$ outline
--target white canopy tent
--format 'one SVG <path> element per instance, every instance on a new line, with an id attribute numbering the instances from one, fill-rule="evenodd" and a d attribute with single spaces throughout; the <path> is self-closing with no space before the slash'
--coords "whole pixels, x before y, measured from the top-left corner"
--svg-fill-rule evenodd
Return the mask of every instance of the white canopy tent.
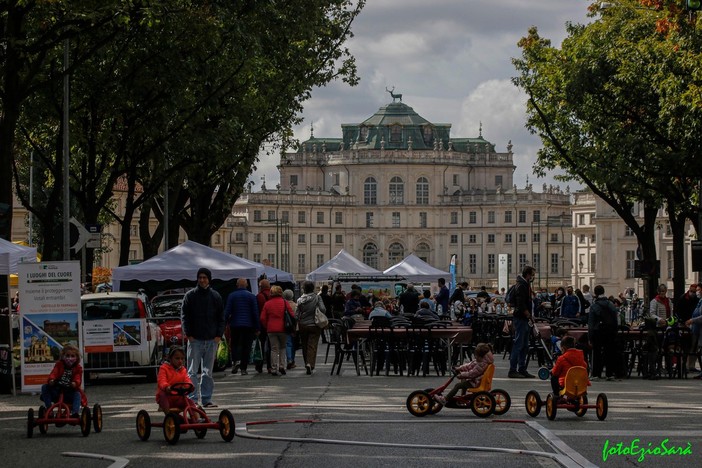
<path id="1" fill-rule="evenodd" d="M 7 311 L 11 311 L 10 284 L 10 274 L 18 274 L 18 264 L 23 263 L 35 263 L 37 260 L 37 251 L 36 247 L 27 247 L 10 242 L 0 238 L 0 275 L 6 276 L 7 296 L 7 304 L 0 304 L 0 308 L 7 307 Z M 10 342 L 1 344 L 6 346 L 10 352 L 13 346 L 12 341 L 12 314 L 10 313 L 6 316 L 7 324 L 7 336 Z M 15 382 L 15 367 L 12 363 L 10 373 L 11 379 L 10 383 L 12 395 L 16 395 Z M 13 358 L 10 358 L 11 363 Z"/>
<path id="2" fill-rule="evenodd" d="M 264 271 L 267 278 L 272 283 L 276 282 L 285 283 L 285 282 L 294 283 L 294 279 L 293 274 L 270 266 L 266 266 Z"/>
<path id="3" fill-rule="evenodd" d="M 202 267 L 208 268 L 212 274 L 212 280 L 232 281 L 238 278 L 247 278 L 251 284 L 252 292 L 257 293 L 257 278 L 265 272 L 264 265 L 229 254 L 189 240 L 169 250 L 138 264 L 113 268 L 112 281 L 115 292 L 123 289 L 123 282 L 161 282 L 168 283 L 170 288 L 176 286 L 172 283 L 186 282 L 195 283 L 198 269 Z"/>
<path id="4" fill-rule="evenodd" d="M 16 244 L 0 238 L 0 275 L 8 275 L 17 273 L 17 265 L 20 263 L 34 263 L 37 259 L 37 251 L 36 247 L 28 247 Z"/>
<path id="5" fill-rule="evenodd" d="M 306 279 L 310 281 L 325 281 L 336 275 L 343 274 L 376 275 L 381 276 L 382 272 L 371 267 L 358 260 L 345 250 L 343 248 L 337 255 L 315 270 L 306 275 Z"/>
<path id="6" fill-rule="evenodd" d="M 410 254 L 399 263 L 387 269 L 382 273 L 385 275 L 392 275 L 403 276 L 409 281 L 420 283 L 432 283 L 437 282 L 438 278 L 444 277 L 445 279 L 450 280 L 450 273 L 445 271 L 440 270 L 430 265 L 422 260 L 414 254 Z"/>

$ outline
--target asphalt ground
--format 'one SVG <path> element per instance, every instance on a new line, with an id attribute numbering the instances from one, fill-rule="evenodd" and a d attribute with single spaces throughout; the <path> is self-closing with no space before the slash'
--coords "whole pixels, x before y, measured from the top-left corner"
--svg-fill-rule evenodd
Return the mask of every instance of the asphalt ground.
<path id="1" fill-rule="evenodd" d="M 594 382 L 588 393 L 591 403 L 601 391 L 609 398 L 609 412 L 605 421 L 599 421 L 591 409 L 582 418 L 562 409 L 554 422 L 547 419 L 544 410 L 534 419 L 525 412 L 524 397 L 531 388 L 538 391 L 544 399 L 550 388 L 548 381 L 507 378 L 508 362 L 497 355 L 493 388 L 502 388 L 512 396 L 512 407 L 506 415 L 480 419 L 467 410 L 444 408 L 439 414 L 418 418 L 410 415 L 405 406 L 406 397 L 414 390 L 440 386 L 448 377 L 432 376 L 357 376 L 351 362 L 344 363 L 341 375 L 330 376 L 331 362 L 323 365 L 326 346 L 320 344 L 317 371 L 309 377 L 301 366 L 278 378 L 250 370 L 249 376 L 231 375 L 229 370 L 215 375 L 215 402 L 220 406 L 207 411 L 215 419 L 223 408 L 233 412 L 238 434 L 231 443 L 225 443 L 215 429 L 199 441 L 191 431 L 182 435 L 177 445 L 166 444 L 160 428 L 153 428 L 149 441 L 138 440 L 134 422 L 139 409 L 147 409 L 153 421 L 163 421 L 154 399 L 155 385 L 133 376 L 101 375 L 86 390 L 91 406 L 99 402 L 105 415 L 103 432 L 82 437 L 78 427 L 51 427 L 44 436 L 35 428 L 33 439 L 26 436 L 27 409 L 32 406 L 36 414 L 40 403 L 37 395 L 0 395 L 0 465 L 16 467 L 108 467 L 112 461 L 61 456 L 66 452 L 97 454 L 126 458 L 131 466 L 153 467 L 158 466 L 183 467 L 240 464 L 249 467 L 415 467 L 480 466 L 509 467 L 604 466 L 648 466 L 689 467 L 702 465 L 702 381 L 690 379 L 649 381 L 635 377 L 617 382 Z M 652 452 L 665 441 L 666 447 L 688 448 L 689 454 L 645 453 L 644 448 Z M 625 452 L 633 446 L 635 454 Z"/>

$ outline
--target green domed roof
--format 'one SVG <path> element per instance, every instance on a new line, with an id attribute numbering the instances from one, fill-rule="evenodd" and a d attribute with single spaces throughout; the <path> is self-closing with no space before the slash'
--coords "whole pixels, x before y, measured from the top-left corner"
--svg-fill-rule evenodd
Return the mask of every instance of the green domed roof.
<path id="1" fill-rule="evenodd" d="M 409 106 L 401 102 L 392 102 L 382 107 L 372 116 L 361 123 L 361 125 L 374 126 L 398 124 L 403 125 L 423 125 L 431 123 L 419 115 Z"/>

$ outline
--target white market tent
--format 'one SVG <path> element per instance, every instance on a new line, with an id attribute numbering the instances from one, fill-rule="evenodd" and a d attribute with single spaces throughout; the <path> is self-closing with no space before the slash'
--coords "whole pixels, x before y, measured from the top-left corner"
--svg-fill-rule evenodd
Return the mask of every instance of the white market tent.
<path id="1" fill-rule="evenodd" d="M 16 274 L 18 269 L 17 267 L 19 263 L 34 263 L 37 259 L 37 251 L 36 247 L 27 247 L 10 242 L 0 238 L 0 275 L 5 275 Z"/>
<path id="2" fill-rule="evenodd" d="M 276 282 L 285 283 L 285 282 L 294 283 L 294 279 L 293 274 L 270 266 L 266 266 L 264 271 L 267 278 L 272 283 Z"/>
<path id="3" fill-rule="evenodd" d="M 382 275 L 382 272 L 371 267 L 358 260 L 345 250 L 343 248 L 337 255 L 315 270 L 306 275 L 307 281 L 325 281 L 330 279 L 330 277 L 341 274 L 377 275 Z"/>
<path id="4" fill-rule="evenodd" d="M 35 263 L 37 260 L 37 251 L 36 247 L 27 247 L 10 242 L 0 238 L 0 275 L 7 276 L 7 304 L 0 304 L 0 309 L 6 306 L 8 311 L 11 310 L 10 287 L 10 274 L 18 274 L 18 264 L 23 263 Z M 15 382 L 15 366 L 11 365 L 11 382 L 12 394 L 16 395 Z M 8 317 L 8 336 L 12 338 L 12 320 Z M 12 349 L 11 343 L 2 343 Z"/>
<path id="5" fill-rule="evenodd" d="M 112 274 L 112 280 L 114 291 L 120 291 L 122 283 L 129 281 L 144 282 L 152 281 L 157 282 L 172 282 L 187 281 L 195 283 L 198 269 L 202 267 L 208 268 L 212 274 L 212 280 L 230 281 L 239 278 L 245 278 L 251 281 L 252 292 L 257 293 L 257 280 L 264 272 L 264 265 L 229 254 L 189 240 L 169 250 L 138 264 L 114 268 Z"/>
<path id="6" fill-rule="evenodd" d="M 409 281 L 420 283 L 432 283 L 437 282 L 438 278 L 450 279 L 450 273 L 438 269 L 428 264 L 415 255 L 411 253 L 399 263 L 387 269 L 382 273 L 385 275 L 392 275 L 403 276 Z"/>

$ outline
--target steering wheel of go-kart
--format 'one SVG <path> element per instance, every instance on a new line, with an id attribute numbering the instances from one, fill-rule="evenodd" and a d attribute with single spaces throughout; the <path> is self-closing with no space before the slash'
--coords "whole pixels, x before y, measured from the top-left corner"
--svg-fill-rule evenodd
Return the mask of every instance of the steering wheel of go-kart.
<path id="1" fill-rule="evenodd" d="M 178 382 L 170 385 L 170 393 L 174 395 L 186 395 L 190 393 L 194 390 L 194 385 L 189 382 Z"/>

